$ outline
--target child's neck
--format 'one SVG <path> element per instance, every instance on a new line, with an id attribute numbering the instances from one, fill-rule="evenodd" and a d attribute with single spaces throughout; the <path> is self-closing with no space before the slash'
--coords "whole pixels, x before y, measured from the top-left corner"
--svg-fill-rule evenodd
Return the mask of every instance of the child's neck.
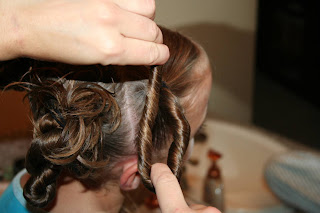
<path id="1" fill-rule="evenodd" d="M 97 191 L 89 190 L 84 187 L 82 183 L 69 177 L 69 179 L 63 181 L 63 184 L 58 185 L 56 199 L 52 203 L 46 210 L 51 213 L 70 213 L 74 212 L 81 213 L 96 213 L 100 212 L 109 213 L 118 213 L 122 206 L 124 200 L 124 196 L 122 194 L 118 185 L 109 186 L 107 189 L 101 189 Z M 20 181 L 22 188 L 30 176 L 27 174 L 22 177 Z"/>

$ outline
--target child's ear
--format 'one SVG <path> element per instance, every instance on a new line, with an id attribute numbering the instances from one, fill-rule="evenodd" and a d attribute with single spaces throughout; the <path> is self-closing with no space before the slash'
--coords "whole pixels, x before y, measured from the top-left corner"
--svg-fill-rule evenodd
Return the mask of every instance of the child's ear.
<path id="1" fill-rule="evenodd" d="M 131 159 L 124 162 L 123 167 L 122 174 L 120 178 L 120 188 L 125 191 L 133 190 L 137 188 L 140 184 L 141 179 L 139 174 L 138 173 L 138 164 L 137 166 L 138 161 L 137 156 Z"/>

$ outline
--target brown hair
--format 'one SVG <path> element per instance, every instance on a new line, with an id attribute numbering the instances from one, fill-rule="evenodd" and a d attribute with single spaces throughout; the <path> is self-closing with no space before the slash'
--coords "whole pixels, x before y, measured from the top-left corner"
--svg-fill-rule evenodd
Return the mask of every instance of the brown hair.
<path id="1" fill-rule="evenodd" d="M 179 178 L 183 162 L 183 157 L 188 145 L 190 134 L 189 124 L 184 115 L 185 110 L 180 103 L 180 99 L 186 96 L 195 89 L 201 78 L 194 78 L 194 70 L 200 54 L 198 47 L 191 41 L 178 33 L 162 28 L 165 44 L 169 47 L 171 55 L 167 63 L 162 66 L 154 67 L 127 66 L 129 67 L 109 66 L 105 67 L 96 65 L 88 66 L 75 66 L 57 63 L 34 61 L 28 63 L 32 68 L 24 78 L 25 83 L 10 84 L 12 86 L 19 85 L 28 91 L 27 96 L 30 102 L 33 114 L 34 132 L 34 138 L 26 159 L 26 167 L 31 176 L 24 188 L 24 195 L 29 204 L 38 207 L 43 207 L 49 204 L 55 197 L 57 181 L 61 173 L 65 173 L 78 179 L 90 187 L 99 187 L 108 179 L 114 178 L 110 172 L 120 158 L 132 154 L 138 154 L 138 169 L 144 184 L 149 190 L 154 190 L 150 178 L 150 169 L 155 160 L 154 155 L 158 150 L 162 150 L 170 145 L 167 160 L 167 164 L 175 175 Z"/>

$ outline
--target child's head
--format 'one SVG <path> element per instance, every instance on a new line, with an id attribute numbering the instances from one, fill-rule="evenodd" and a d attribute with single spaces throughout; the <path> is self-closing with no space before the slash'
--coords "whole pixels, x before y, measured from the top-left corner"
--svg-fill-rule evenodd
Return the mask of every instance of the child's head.
<path id="1" fill-rule="evenodd" d="M 211 74 L 209 62 L 205 53 L 200 47 L 188 39 L 179 34 L 163 28 L 164 42 L 169 47 L 171 55 L 168 62 L 164 65 L 153 68 L 133 66 L 123 67 L 111 66 L 107 67 L 95 66 L 74 66 L 52 63 L 35 62 L 29 75 L 28 94 L 33 114 L 34 130 L 34 138 L 27 155 L 26 164 L 27 169 L 31 176 L 24 188 L 24 196 L 33 205 L 42 207 L 47 205 L 55 196 L 58 178 L 62 175 L 70 176 L 80 181 L 89 188 L 98 188 L 110 181 L 117 181 L 124 190 L 135 188 L 139 182 L 139 175 L 136 175 L 137 169 L 145 186 L 151 189 L 150 170 L 152 164 L 159 161 L 166 162 L 178 178 L 190 138 L 192 138 L 204 119 L 211 86 Z M 124 167 L 128 161 L 135 166 Z M 77 72 L 63 76 L 73 71 Z"/>

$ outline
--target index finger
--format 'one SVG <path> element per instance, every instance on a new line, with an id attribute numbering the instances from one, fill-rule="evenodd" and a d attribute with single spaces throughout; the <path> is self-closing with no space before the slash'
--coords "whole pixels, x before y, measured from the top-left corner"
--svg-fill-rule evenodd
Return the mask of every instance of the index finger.
<path id="1" fill-rule="evenodd" d="M 177 179 L 176 178 L 171 171 L 167 165 L 158 163 L 153 165 L 152 164 L 151 173 L 151 180 L 155 188 L 160 207 L 162 212 L 165 213 L 170 213 L 175 212 L 179 209 L 188 209 L 188 206 L 185 200 L 181 189 Z"/>

